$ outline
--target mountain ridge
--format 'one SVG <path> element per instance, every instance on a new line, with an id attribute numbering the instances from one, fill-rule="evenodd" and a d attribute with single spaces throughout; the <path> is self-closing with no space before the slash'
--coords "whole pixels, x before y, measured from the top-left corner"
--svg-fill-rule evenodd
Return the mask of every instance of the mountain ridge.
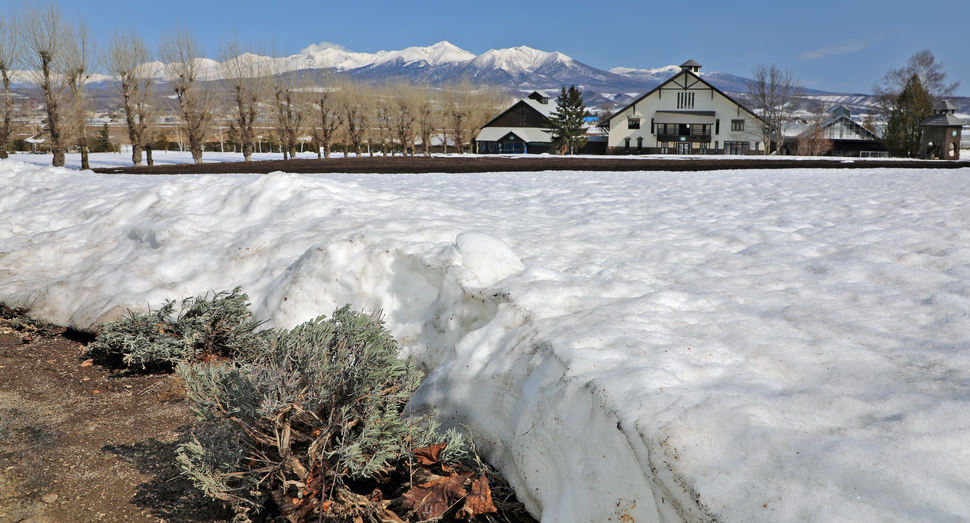
<path id="1" fill-rule="evenodd" d="M 562 86 L 575 85 L 585 92 L 588 104 L 622 106 L 656 87 L 680 71 L 680 65 L 669 65 L 648 69 L 619 67 L 603 70 L 578 61 L 558 51 L 548 52 L 525 46 L 488 50 L 478 56 L 444 40 L 425 47 L 410 47 L 400 50 L 365 53 L 329 48 L 282 57 L 251 56 L 271 63 L 273 71 L 319 71 L 328 70 L 365 80 L 378 81 L 400 78 L 413 82 L 437 84 L 464 77 L 492 83 L 511 91 L 549 90 L 558 91 Z M 700 71 L 700 76 L 713 86 L 727 93 L 746 93 L 749 80 L 745 77 L 717 71 L 711 72 Z M 806 90 L 807 97 L 825 100 L 830 103 L 840 99 L 855 111 L 871 105 L 872 98 L 870 94 L 830 92 L 819 90 Z M 203 57 L 204 80 L 218 80 L 221 76 L 219 62 Z M 92 84 L 99 83 L 105 88 L 111 80 L 109 76 L 98 75 L 92 78 Z M 960 106 L 970 106 L 970 99 L 958 100 Z"/>

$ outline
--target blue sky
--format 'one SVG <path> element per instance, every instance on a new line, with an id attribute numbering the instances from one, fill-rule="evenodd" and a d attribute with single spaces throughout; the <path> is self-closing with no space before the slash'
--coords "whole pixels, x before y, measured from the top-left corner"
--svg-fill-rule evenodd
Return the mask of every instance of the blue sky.
<path id="1" fill-rule="evenodd" d="M 221 41 L 235 32 L 242 41 L 270 43 L 290 55 L 315 44 L 330 43 L 352 51 L 369 53 L 429 45 L 445 40 L 472 53 L 524 45 L 545 51 L 558 51 L 588 65 L 605 70 L 615 67 L 654 68 L 694 59 L 704 66 L 703 72 L 719 71 L 745 76 L 760 62 L 793 68 L 806 87 L 839 92 L 870 92 L 873 83 L 917 51 L 929 49 L 944 63 L 950 79 L 961 81 L 959 95 L 970 96 L 970 0 L 934 0 L 931 9 L 911 0 L 819 0 L 798 3 L 761 0 L 692 2 L 680 6 L 665 2 L 556 0 L 537 2 L 528 0 L 476 2 L 342 0 L 297 2 L 186 0 L 147 2 L 136 0 L 85 0 L 83 8 L 62 0 L 64 12 L 75 15 L 83 9 L 84 17 L 95 34 L 105 36 L 120 27 L 137 29 L 152 44 L 163 32 L 181 24 L 193 30 L 211 59 L 216 57 Z M 288 5 L 286 11 L 272 5 Z"/>

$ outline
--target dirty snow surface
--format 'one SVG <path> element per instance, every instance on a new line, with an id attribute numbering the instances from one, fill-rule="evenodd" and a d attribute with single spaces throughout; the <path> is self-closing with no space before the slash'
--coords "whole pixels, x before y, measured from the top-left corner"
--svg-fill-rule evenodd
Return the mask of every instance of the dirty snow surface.
<path id="1" fill-rule="evenodd" d="M 164 301 L 242 286 L 268 326 L 291 326 L 349 303 L 363 311 L 382 310 L 395 336 L 428 374 L 415 403 L 433 407 L 448 425 L 465 425 L 533 511 L 547 522 L 634 521 L 964 521 L 970 519 L 970 179 L 970 170 L 814 170 L 686 173 L 609 173 L 551 172 L 457 175 L 349 175 L 111 176 L 4 161 L 0 163 L 0 302 L 29 308 L 43 319 L 85 328 Z"/>

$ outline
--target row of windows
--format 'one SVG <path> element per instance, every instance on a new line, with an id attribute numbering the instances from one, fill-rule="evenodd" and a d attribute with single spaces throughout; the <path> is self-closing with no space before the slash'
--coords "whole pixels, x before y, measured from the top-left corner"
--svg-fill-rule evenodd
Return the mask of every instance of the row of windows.
<path id="1" fill-rule="evenodd" d="M 660 153 L 695 154 L 707 154 L 709 149 L 709 143 L 703 142 L 698 143 L 684 142 L 659 142 L 657 146 Z M 747 155 L 751 150 L 750 143 L 745 141 L 724 141 L 724 154 L 735 155 Z M 631 148 L 631 139 L 628 137 L 624 139 L 624 148 L 625 152 L 632 152 L 643 153 L 643 137 L 637 137 L 635 149 Z M 716 152 L 719 148 L 719 141 L 713 141 L 713 148 Z"/>
<path id="2" fill-rule="evenodd" d="M 651 133 L 662 134 L 701 135 L 710 134 L 710 124 L 695 124 L 692 129 L 692 124 L 655 124 L 651 118 Z M 640 129 L 641 122 L 641 118 L 637 117 L 627 117 L 627 129 Z M 745 120 L 741 119 L 736 119 L 731 121 L 731 131 L 737 132 L 744 131 Z M 720 120 L 715 120 L 715 134 L 720 134 Z"/>

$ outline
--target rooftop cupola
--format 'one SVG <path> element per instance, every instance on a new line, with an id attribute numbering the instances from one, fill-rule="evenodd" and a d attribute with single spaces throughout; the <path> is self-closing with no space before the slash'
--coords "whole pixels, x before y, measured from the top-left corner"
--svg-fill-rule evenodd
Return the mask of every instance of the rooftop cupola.
<path id="1" fill-rule="evenodd" d="M 934 105 L 933 109 L 935 114 L 954 114 L 957 109 L 957 107 L 953 104 L 947 100 L 944 100 Z"/>
<path id="2" fill-rule="evenodd" d="M 680 66 L 682 71 L 689 71 L 695 74 L 698 74 L 701 67 L 701 65 L 693 60 L 689 60 Z"/>

